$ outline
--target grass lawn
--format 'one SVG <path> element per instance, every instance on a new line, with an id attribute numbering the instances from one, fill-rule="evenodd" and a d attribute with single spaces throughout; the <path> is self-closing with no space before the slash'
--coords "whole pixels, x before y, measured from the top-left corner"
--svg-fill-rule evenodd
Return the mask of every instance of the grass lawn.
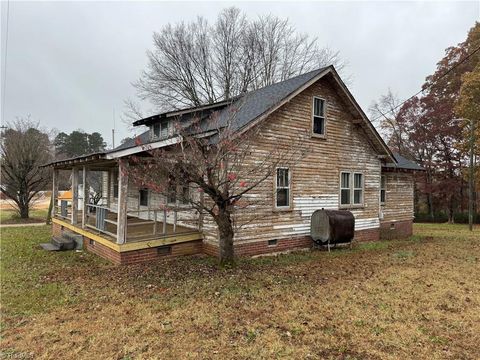
<path id="1" fill-rule="evenodd" d="M 2 320 L 1 358 L 78 359 L 270 359 L 479 359 L 480 353 L 480 229 L 471 235 L 465 225 L 416 224 L 414 237 L 407 240 L 360 244 L 348 249 L 325 252 L 318 251 L 263 258 L 242 260 L 236 269 L 218 271 L 212 258 L 189 257 L 126 267 L 116 267 L 91 254 L 74 252 L 48 253 L 39 249 L 38 243 L 48 241 L 51 230 L 47 227 L 2 228 L 1 294 Z"/>
<path id="2" fill-rule="evenodd" d="M 18 212 L 12 209 L 0 209 L 0 224 L 16 224 L 40 222 L 45 222 L 48 213 L 48 209 L 31 209 L 29 214 L 31 218 L 25 219 L 20 218 Z"/>

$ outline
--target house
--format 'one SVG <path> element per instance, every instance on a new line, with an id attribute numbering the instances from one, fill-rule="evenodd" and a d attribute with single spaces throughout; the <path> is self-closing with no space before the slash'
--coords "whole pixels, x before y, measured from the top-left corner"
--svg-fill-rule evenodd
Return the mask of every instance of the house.
<path id="1" fill-rule="evenodd" d="M 112 150 L 59 161 L 49 164 L 54 170 L 54 196 L 57 196 L 56 181 L 59 171 L 72 171 L 72 189 L 78 189 L 78 183 L 87 183 L 89 172 L 103 172 L 104 205 L 93 205 L 87 200 L 80 211 L 76 205 L 79 198 L 88 199 L 88 194 L 74 193 L 70 213 L 61 215 L 57 208 L 53 209 L 53 235 L 60 236 L 67 231 L 83 235 L 83 247 L 118 264 L 135 263 L 167 256 L 187 255 L 201 253 L 217 255 L 219 251 L 217 230 L 212 218 L 180 203 L 177 197 L 164 197 L 149 190 L 136 187 L 125 170 L 130 158 L 151 149 L 170 147 L 180 142 L 181 138 L 175 134 L 173 121 L 188 122 L 192 117 L 216 114 L 220 120 L 236 107 L 237 131 L 261 125 L 263 134 L 256 145 L 257 150 L 268 149 L 290 141 L 289 135 L 301 132 L 308 132 L 309 152 L 293 166 L 277 168 L 274 175 L 252 191 L 251 195 L 262 199 L 262 206 L 258 207 L 258 220 L 234 234 L 235 255 L 245 256 L 312 247 L 309 218 L 316 209 L 347 209 L 355 216 L 355 240 L 360 241 L 411 236 L 413 216 L 413 175 L 420 167 L 390 150 L 375 129 L 340 78 L 332 65 L 251 92 L 232 100 L 204 106 L 159 114 L 135 122 L 134 126 L 147 125 L 148 129 L 135 141 L 128 142 Z M 188 188 L 176 188 L 176 192 L 190 192 Z"/>

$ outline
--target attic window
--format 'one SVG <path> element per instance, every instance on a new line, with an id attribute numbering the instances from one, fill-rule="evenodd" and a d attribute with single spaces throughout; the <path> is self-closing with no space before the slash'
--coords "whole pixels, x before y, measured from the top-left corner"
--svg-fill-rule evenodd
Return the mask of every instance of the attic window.
<path id="1" fill-rule="evenodd" d="M 163 139 L 168 137 L 168 120 L 161 120 L 161 121 L 154 124 L 153 127 L 153 133 L 154 137 L 159 139 Z"/>
<path id="2" fill-rule="evenodd" d="M 312 131 L 314 135 L 325 136 L 325 100 L 315 97 L 313 99 L 313 110 L 312 127 Z"/>

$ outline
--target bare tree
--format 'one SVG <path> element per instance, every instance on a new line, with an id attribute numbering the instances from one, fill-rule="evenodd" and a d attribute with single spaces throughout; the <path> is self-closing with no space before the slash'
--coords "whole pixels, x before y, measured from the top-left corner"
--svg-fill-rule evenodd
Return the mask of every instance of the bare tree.
<path id="1" fill-rule="evenodd" d="M 21 218 L 28 218 L 30 208 L 35 197 L 40 191 L 44 190 L 50 179 L 47 169 L 40 168 L 40 166 L 46 163 L 52 158 L 50 142 L 48 135 L 40 130 L 37 123 L 33 122 L 29 117 L 25 119 L 18 119 L 11 124 L 7 124 L 7 128 L 2 135 L 1 152 L 1 166 L 2 176 L 0 189 L 7 197 L 13 201 L 19 213 Z"/>
<path id="2" fill-rule="evenodd" d="M 263 201 L 249 196 L 249 192 L 258 187 L 267 179 L 273 176 L 278 165 L 291 166 L 308 151 L 306 143 L 307 134 L 298 134 L 289 145 L 278 146 L 270 151 L 260 150 L 256 147 L 263 134 L 260 125 L 244 132 L 237 131 L 234 111 L 227 121 L 216 113 L 207 120 L 194 119 L 190 124 L 176 124 L 177 133 L 183 139 L 178 145 L 163 149 L 147 149 L 148 157 L 134 157 L 129 171 L 136 184 L 140 187 L 145 187 L 166 197 L 179 188 L 197 189 L 193 192 L 177 192 L 177 199 L 188 204 L 201 213 L 209 215 L 217 225 L 219 237 L 220 260 L 223 265 L 234 262 L 234 253 L 233 240 L 235 231 L 258 217 L 252 209 Z"/>
<path id="3" fill-rule="evenodd" d="M 408 138 L 408 128 L 409 124 L 406 120 L 406 116 L 402 116 L 402 107 L 399 107 L 401 103 L 397 96 L 392 93 L 390 88 L 386 94 L 381 96 L 380 99 L 372 104 L 369 109 L 373 119 L 375 120 L 374 125 L 379 129 L 388 140 L 388 145 L 395 151 L 405 156 L 409 156 L 410 154 Z"/>
<path id="4" fill-rule="evenodd" d="M 250 20 L 237 8 L 232 7 L 223 10 L 219 15 L 214 25 L 209 25 L 205 19 L 201 17 L 190 23 L 169 24 L 153 35 L 154 49 L 147 52 L 148 60 L 147 68 L 135 84 L 140 98 L 154 104 L 156 110 L 165 111 L 191 106 L 196 106 L 230 99 L 238 95 L 300 74 L 324 66 L 334 64 L 339 71 L 345 66 L 340 60 L 338 53 L 328 48 L 319 48 L 316 39 L 300 33 L 286 20 L 270 15 Z M 140 114 L 138 103 L 127 101 L 127 118 L 138 119 Z"/>

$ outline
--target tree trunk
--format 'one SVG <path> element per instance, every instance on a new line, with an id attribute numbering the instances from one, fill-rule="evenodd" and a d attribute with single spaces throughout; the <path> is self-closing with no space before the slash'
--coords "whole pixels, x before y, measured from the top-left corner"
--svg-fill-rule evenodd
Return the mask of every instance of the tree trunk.
<path id="1" fill-rule="evenodd" d="M 433 201 L 432 194 L 430 191 L 427 196 L 428 203 L 429 215 L 432 222 L 434 221 L 434 212 Z"/>
<path id="2" fill-rule="evenodd" d="M 28 219 L 29 217 L 29 206 L 27 204 L 23 204 L 19 207 L 20 217 L 23 219 Z"/>
<path id="3" fill-rule="evenodd" d="M 451 195 L 449 200 L 448 209 L 448 223 L 453 224 L 454 222 L 454 203 L 453 196 Z"/>
<path id="4" fill-rule="evenodd" d="M 232 221 L 231 217 L 231 213 L 227 209 L 223 208 L 219 208 L 219 212 L 215 219 L 218 226 L 219 234 L 220 265 L 225 266 L 230 266 L 234 265 L 234 253 L 233 240 L 234 234 Z"/>

